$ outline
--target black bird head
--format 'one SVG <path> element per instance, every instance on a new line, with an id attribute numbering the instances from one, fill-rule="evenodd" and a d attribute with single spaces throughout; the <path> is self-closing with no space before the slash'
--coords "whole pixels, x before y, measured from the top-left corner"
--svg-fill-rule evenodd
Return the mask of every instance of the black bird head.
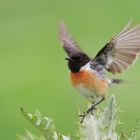
<path id="1" fill-rule="evenodd" d="M 68 60 L 68 66 L 71 71 L 71 72 L 75 73 L 79 72 L 81 67 L 88 63 L 90 60 L 90 59 L 85 53 L 79 52 L 75 52 L 77 53 L 73 53 L 67 58 L 65 59 Z"/>

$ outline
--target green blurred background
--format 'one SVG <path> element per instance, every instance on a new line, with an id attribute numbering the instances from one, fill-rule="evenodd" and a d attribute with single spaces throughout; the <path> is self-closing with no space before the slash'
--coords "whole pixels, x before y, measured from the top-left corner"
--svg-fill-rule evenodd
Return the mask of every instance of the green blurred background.
<path id="1" fill-rule="evenodd" d="M 22 106 L 29 111 L 34 112 L 37 108 L 42 114 L 53 118 L 56 125 L 57 130 L 63 133 L 72 135 L 76 130 L 76 122 L 78 119 L 78 107 L 86 110 L 87 101 L 75 90 L 72 87 L 69 80 L 69 71 L 66 63 L 64 59 L 66 55 L 62 49 L 57 34 L 57 28 L 59 20 L 64 20 L 69 28 L 69 30 L 74 37 L 84 50 L 92 56 L 94 56 L 97 52 L 116 32 L 120 31 L 130 18 L 134 18 L 134 24 L 140 23 L 140 0 L 116 0 L 88 0 L 84 1 L 78 0 L 0 0 L 0 140 L 15 140 L 17 134 L 23 134 L 26 128 L 36 133 L 36 130 L 21 116 L 20 107 Z M 109 91 L 109 96 L 115 93 L 117 102 L 123 112 L 121 115 L 121 119 L 124 123 L 124 125 L 118 127 L 118 131 L 124 128 L 129 132 L 135 124 L 136 120 L 140 118 L 140 58 L 134 67 L 120 75 L 114 76 L 116 77 L 126 79 L 132 82 L 134 84 L 128 84 L 112 87 Z"/>

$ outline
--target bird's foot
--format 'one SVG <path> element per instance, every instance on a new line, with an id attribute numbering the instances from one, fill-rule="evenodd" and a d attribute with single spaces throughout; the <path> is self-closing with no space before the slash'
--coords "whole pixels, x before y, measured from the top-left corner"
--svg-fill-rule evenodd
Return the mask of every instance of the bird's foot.
<path id="1" fill-rule="evenodd" d="M 98 109 L 94 107 L 96 106 L 92 105 L 86 112 L 87 114 L 91 113 L 93 115 L 94 114 L 93 111 Z"/>
<path id="2" fill-rule="evenodd" d="M 91 113 L 91 115 L 94 115 L 94 110 L 96 110 L 98 109 L 94 107 L 92 110 L 91 108 L 89 113 Z"/>
<path id="3" fill-rule="evenodd" d="M 94 115 L 93 111 L 97 109 L 98 108 L 96 108 L 93 106 L 91 106 L 86 112 L 82 112 L 84 113 L 78 116 L 81 118 L 81 121 L 80 121 L 82 124 L 86 116 L 90 113 L 92 114 L 90 115 Z"/>
<path id="4" fill-rule="evenodd" d="M 81 118 L 80 123 L 83 123 L 84 120 L 87 115 L 86 111 L 85 113 L 84 111 L 82 115 L 81 113 L 79 116 Z"/>

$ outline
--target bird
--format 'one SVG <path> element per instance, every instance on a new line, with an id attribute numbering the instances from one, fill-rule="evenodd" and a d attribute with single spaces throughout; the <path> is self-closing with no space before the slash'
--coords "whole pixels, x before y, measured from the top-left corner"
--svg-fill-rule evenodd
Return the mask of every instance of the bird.
<path id="1" fill-rule="evenodd" d="M 120 32 L 115 35 L 103 46 L 93 58 L 86 54 L 72 37 L 69 33 L 64 21 L 60 21 L 59 23 L 58 30 L 58 37 L 60 41 L 62 47 L 65 51 L 67 53 L 67 57 L 65 59 L 69 62 L 67 62 L 69 70 L 70 70 L 70 79 L 73 87 L 77 89 L 84 97 L 92 103 L 91 107 L 85 112 L 81 115 L 80 114 L 81 120 L 81 124 L 88 113 L 93 113 L 92 110 L 96 109 L 96 106 L 106 99 L 107 94 L 108 92 L 108 88 L 113 85 L 118 85 L 116 84 L 124 83 L 124 80 L 120 79 L 108 78 L 106 75 L 106 71 L 107 71 L 113 74 L 113 75 L 122 73 L 125 70 L 135 63 L 140 52 L 140 24 L 136 25 L 137 26 L 132 26 L 132 20 L 130 20 L 123 28 Z"/>

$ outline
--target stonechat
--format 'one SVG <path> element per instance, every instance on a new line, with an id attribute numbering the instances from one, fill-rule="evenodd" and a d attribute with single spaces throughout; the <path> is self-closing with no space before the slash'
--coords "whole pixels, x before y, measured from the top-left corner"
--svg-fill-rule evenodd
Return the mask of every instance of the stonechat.
<path id="1" fill-rule="evenodd" d="M 82 115 L 82 119 L 81 121 L 82 123 L 86 115 L 87 114 L 92 113 L 93 109 L 100 103 L 104 100 L 107 94 L 107 90 L 111 85 L 118 84 L 123 82 L 124 81 L 119 79 L 107 78 L 105 75 L 105 71 L 111 72 L 112 74 L 116 74 L 120 73 L 124 70 L 125 70 L 134 63 L 140 51 L 140 24 L 136 26 L 132 27 L 131 25 L 132 21 L 128 21 L 130 22 L 116 35 L 100 50 L 94 58 L 89 57 L 84 51 L 82 51 L 78 44 L 75 42 L 68 32 L 64 22 L 61 21 L 59 24 L 59 39 L 63 48 L 67 54 L 69 56 L 65 59 L 68 60 L 68 66 L 70 70 L 70 77 L 73 87 L 74 87 L 85 97 L 89 100 L 93 102 L 92 106 Z"/>

